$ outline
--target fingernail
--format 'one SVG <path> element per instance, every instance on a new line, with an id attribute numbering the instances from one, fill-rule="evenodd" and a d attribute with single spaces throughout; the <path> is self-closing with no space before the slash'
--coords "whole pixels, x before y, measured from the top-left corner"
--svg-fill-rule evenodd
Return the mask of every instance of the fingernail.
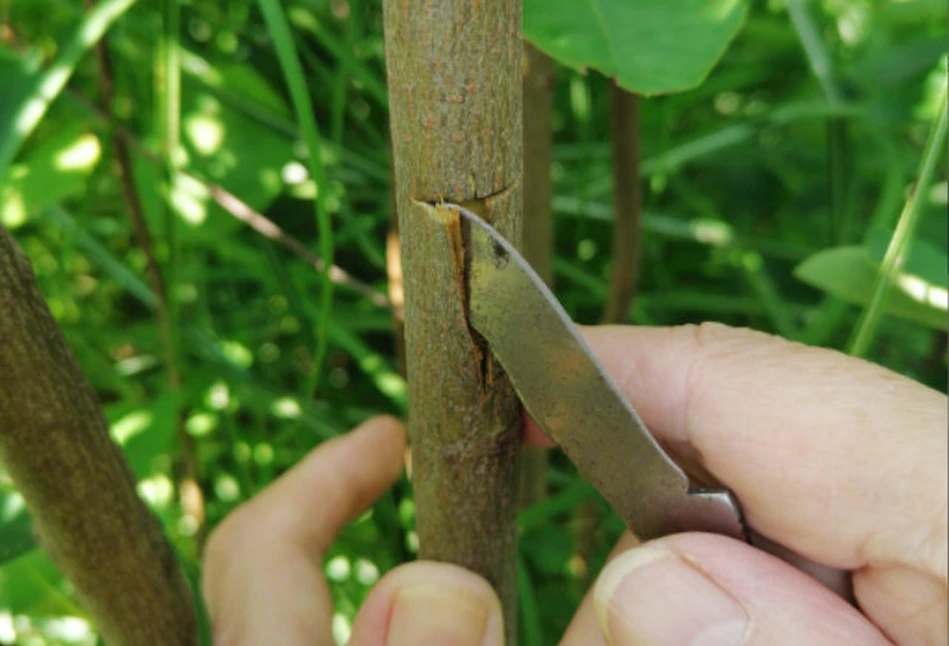
<path id="1" fill-rule="evenodd" d="M 420 644 L 453 644 L 459 646 L 503 646 L 503 624 L 498 605 L 467 588 L 448 586 L 441 584 L 417 584 L 400 589 L 394 601 L 386 644 L 390 646 L 416 646 Z"/>
<path id="2" fill-rule="evenodd" d="M 669 645 L 694 646 L 737 646 L 746 643 L 749 621 L 749 616 L 741 604 L 696 567 L 669 551 L 653 546 L 630 549 L 609 563 L 598 578 L 594 591 L 595 608 L 605 639 L 613 646 Z"/>

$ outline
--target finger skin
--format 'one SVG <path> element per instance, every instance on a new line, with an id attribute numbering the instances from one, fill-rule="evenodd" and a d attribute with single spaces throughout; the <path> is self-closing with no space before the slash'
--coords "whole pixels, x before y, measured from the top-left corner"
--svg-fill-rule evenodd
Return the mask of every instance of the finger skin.
<path id="1" fill-rule="evenodd" d="M 354 622 L 349 646 L 383 646 L 387 641 L 397 599 L 400 592 L 418 585 L 437 586 L 440 596 L 450 600 L 463 596 L 475 599 L 489 609 L 490 625 L 485 627 L 485 646 L 500 646 L 503 640 L 503 622 L 499 598 L 489 583 L 480 576 L 464 568 L 452 564 L 427 561 L 419 561 L 400 566 L 390 571 L 376 584 L 363 604 Z M 418 635 L 416 642 L 420 644 L 445 644 L 454 643 L 465 636 L 443 632 L 439 634 L 427 633 Z M 434 604 L 414 617 L 401 617 L 402 621 L 426 620 L 424 628 L 430 628 L 431 615 L 446 612 Z M 442 618 L 438 628 L 451 627 L 453 617 L 449 615 Z"/>
<path id="2" fill-rule="evenodd" d="M 406 435 L 398 421 L 386 417 L 373 419 L 342 437 L 324 443 L 262 493 L 232 512 L 212 534 L 205 549 L 203 589 L 211 618 L 216 646 L 240 646 L 272 643 L 279 636 L 279 644 L 287 646 L 335 643 L 330 632 L 332 611 L 329 589 L 322 575 L 322 555 L 345 525 L 360 514 L 400 476 Z"/>
<path id="3" fill-rule="evenodd" d="M 705 644 L 771 646 L 806 644 L 810 646 L 885 646 L 892 643 L 856 609 L 811 578 L 780 560 L 733 539 L 713 535 L 693 533 L 666 537 L 622 554 L 605 569 L 598 581 L 593 594 L 605 603 L 600 625 L 605 625 L 614 646 L 638 644 L 686 645 Z M 623 570 L 634 562 L 640 565 L 631 572 Z M 728 608 L 728 614 L 717 618 L 709 615 L 722 614 L 722 608 Z"/>
<path id="4" fill-rule="evenodd" d="M 591 587 L 585 596 L 570 623 L 561 641 L 559 646 L 608 646 L 600 628 L 594 607 L 594 601 Z M 640 541 L 629 532 L 624 532 L 607 558 L 607 564 L 619 555 L 632 548 L 640 545 Z"/>
<path id="5" fill-rule="evenodd" d="M 946 631 L 946 571 L 947 409 L 945 396 L 877 366 L 828 350 L 806 347 L 760 333 L 708 324 L 675 328 L 600 327 L 583 330 L 587 341 L 658 439 L 682 460 L 695 459 L 738 495 L 750 524 L 761 534 L 807 558 L 832 567 L 857 570 L 853 580 L 857 600 L 897 643 L 939 643 Z M 881 578 L 878 569 L 894 570 L 896 574 Z M 536 429 L 527 428 L 526 437 L 536 437 Z M 920 630 L 927 641 L 919 642 Z"/>

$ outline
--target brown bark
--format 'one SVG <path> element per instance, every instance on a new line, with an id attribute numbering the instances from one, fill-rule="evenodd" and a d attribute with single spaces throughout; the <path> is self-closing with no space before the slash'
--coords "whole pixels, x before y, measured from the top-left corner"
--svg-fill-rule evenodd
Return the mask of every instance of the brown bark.
<path id="1" fill-rule="evenodd" d="M 481 574 L 497 588 L 504 610 L 507 644 L 516 643 L 516 519 L 521 420 L 520 404 L 501 368 L 467 322 L 461 231 L 458 215 L 438 205 L 443 201 L 458 202 L 480 214 L 515 244 L 519 244 L 521 203 L 522 54 L 520 0 L 448 0 L 436 3 L 419 0 L 385 0 L 384 11 L 387 64 L 404 289 L 406 350 L 415 495 L 421 557 L 460 564 Z"/>
<path id="2" fill-rule="evenodd" d="M 640 258 L 642 197 L 639 167 L 640 163 L 639 112 L 637 96 L 619 87 L 614 82 L 611 86 L 611 134 L 613 170 L 614 211 L 615 215 L 612 244 L 612 263 L 607 304 L 604 319 L 604 323 L 623 323 L 629 321 L 629 311 L 637 284 Z"/>
<path id="3" fill-rule="evenodd" d="M 552 117 L 554 93 L 555 71 L 553 60 L 530 44 L 524 43 L 524 60 L 523 99 L 524 103 L 523 136 L 524 171 L 523 203 L 524 207 L 524 256 L 542 279 L 550 286 L 552 279 L 553 255 L 553 220 L 552 201 L 553 195 L 551 171 L 552 159 Z M 520 483 L 520 503 L 522 507 L 529 506 L 544 498 L 547 492 L 546 481 L 548 462 L 548 449 L 537 447 L 524 448 L 522 459 Z"/>
<path id="4" fill-rule="evenodd" d="M 40 544 L 74 586 L 109 646 L 197 645 L 197 627 L 190 592 L 159 523 L 136 495 L 134 478 L 124 456 L 108 435 L 108 426 L 91 385 L 86 380 L 37 289 L 28 261 L 6 231 L 0 228 L 0 456 L 31 511 Z"/>

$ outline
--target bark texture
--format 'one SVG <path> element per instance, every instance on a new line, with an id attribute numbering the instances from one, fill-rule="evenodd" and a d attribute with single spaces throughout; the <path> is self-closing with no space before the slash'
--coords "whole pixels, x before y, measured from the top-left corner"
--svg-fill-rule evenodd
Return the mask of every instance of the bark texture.
<path id="1" fill-rule="evenodd" d="M 487 220 L 515 245 L 519 244 L 521 202 L 522 52 L 520 2 L 516 0 L 448 0 L 434 3 L 422 0 L 385 0 L 384 9 L 386 51 L 404 289 L 406 360 L 410 399 L 409 417 L 421 558 L 457 563 L 484 575 L 497 588 L 505 613 L 506 644 L 516 643 L 516 521 L 521 420 L 520 404 L 501 368 L 467 322 L 462 238 L 458 216 L 440 204 L 444 201 L 461 203 Z"/>
<path id="2" fill-rule="evenodd" d="M 553 60 L 530 44 L 524 43 L 523 115 L 524 180 L 523 184 L 524 226 L 524 256 L 538 274 L 549 286 L 552 282 L 553 252 L 553 220 L 552 201 L 553 195 L 551 171 L 552 161 L 552 115 L 555 84 L 555 68 Z M 548 449 L 537 447 L 524 448 L 521 467 L 520 506 L 529 506 L 544 498 L 547 492 L 546 482 L 548 461 Z"/>
<path id="3" fill-rule="evenodd" d="M 0 456 L 31 511 L 40 544 L 76 588 L 106 643 L 112 646 L 177 646 L 197 644 L 197 626 L 190 591 L 159 523 L 136 494 L 134 477 L 120 449 L 112 442 L 95 393 L 84 376 L 37 289 L 28 260 L 0 226 Z"/>
<path id="4" fill-rule="evenodd" d="M 642 197 L 640 171 L 639 109 L 637 96 L 619 87 L 614 82 L 611 86 L 611 129 L 613 172 L 614 224 L 612 244 L 612 265 L 609 283 L 608 299 L 604 319 L 605 323 L 623 323 L 629 321 L 629 311 L 637 284 L 640 258 Z"/>

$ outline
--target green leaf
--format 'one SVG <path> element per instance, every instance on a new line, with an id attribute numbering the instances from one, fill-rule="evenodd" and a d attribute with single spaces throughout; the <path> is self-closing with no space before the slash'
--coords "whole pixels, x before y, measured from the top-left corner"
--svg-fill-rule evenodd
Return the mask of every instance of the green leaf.
<path id="1" fill-rule="evenodd" d="M 283 190 L 282 167 L 293 159 L 292 143 L 260 122 L 232 108 L 217 98 L 212 92 L 198 88 L 186 88 L 182 98 L 182 145 L 188 156 L 189 170 L 234 194 L 256 211 L 264 211 Z M 178 173 L 173 179 L 169 203 L 184 224 L 177 230 L 185 240 L 217 240 L 246 226 L 213 202 L 207 185 L 188 174 Z M 161 170 L 139 153 L 133 153 L 133 171 L 147 217 L 153 230 L 160 231 L 165 227 L 159 207 Z M 242 75 L 245 80 L 256 74 L 246 70 Z M 256 83 L 265 84 L 260 78 Z"/>
<path id="2" fill-rule="evenodd" d="M 682 91 L 696 86 L 707 76 L 743 23 L 747 8 L 745 0 L 524 0 L 524 34 L 537 47 L 565 65 L 581 70 L 592 68 L 616 80 L 620 87 L 646 95 Z"/>
<path id="3" fill-rule="evenodd" d="M 27 615 L 31 617 L 55 617 L 65 615 L 84 615 L 83 611 L 76 607 L 67 592 L 69 585 L 47 555 L 41 549 L 35 549 L 6 564 L 0 570 L 0 608 L 14 615 Z"/>
<path id="4" fill-rule="evenodd" d="M 28 82 L 19 79 L 14 87 L 20 91 L 20 101 L 10 109 L 10 117 L 0 121 L 0 176 L 4 175 L 26 137 L 30 135 L 45 113 L 51 103 L 62 91 L 82 56 L 102 37 L 111 25 L 129 9 L 135 0 L 103 0 L 87 13 L 64 43 L 60 54 L 50 66 L 31 76 Z"/>
<path id="5" fill-rule="evenodd" d="M 917 238 L 912 242 L 906 258 L 903 262 L 902 269 L 904 273 L 916 276 L 931 284 L 945 288 L 949 287 L 949 262 L 946 251 L 925 240 Z M 876 263 L 881 264 L 893 233 L 885 230 L 875 230 L 868 235 L 867 246 L 872 258 Z"/>
<path id="6" fill-rule="evenodd" d="M 32 532 L 32 522 L 22 497 L 10 485 L 0 485 L 0 566 L 19 557 L 35 547 L 35 543 Z"/>
<path id="7" fill-rule="evenodd" d="M 881 266 L 873 257 L 870 250 L 861 246 L 848 246 L 828 249 L 815 253 L 795 268 L 794 275 L 803 282 L 854 305 L 863 306 L 870 301 Z M 885 306 L 885 312 L 890 315 L 940 330 L 949 328 L 947 317 L 946 289 L 919 276 L 902 271 L 896 275 Z"/>
<path id="8" fill-rule="evenodd" d="M 9 167 L 5 177 L 0 178 L 0 222 L 11 228 L 22 225 L 31 212 L 58 203 L 67 198 L 85 192 L 88 178 L 100 158 L 101 150 L 98 138 L 81 125 L 68 128 L 42 143 L 20 162 Z"/>
<path id="9" fill-rule="evenodd" d="M 524 533 L 520 538 L 521 552 L 535 569 L 539 573 L 547 576 L 558 575 L 566 571 L 568 562 L 573 553 L 573 541 L 569 533 L 561 527 L 552 525 Z"/>
<path id="10" fill-rule="evenodd" d="M 324 265 L 321 271 L 320 315 L 310 381 L 307 385 L 307 391 L 314 392 L 319 385 L 327 350 L 328 337 L 326 329 L 331 319 L 334 287 L 329 272 L 334 260 L 333 232 L 329 210 L 327 206 L 328 183 L 321 157 L 321 137 L 314 114 L 313 104 L 289 25 L 281 3 L 276 0 L 258 0 L 258 5 L 264 17 L 294 108 L 304 141 L 309 151 L 308 162 L 311 176 L 319 189 L 314 204 L 314 210 L 319 229 L 320 252 Z"/>
<path id="11" fill-rule="evenodd" d="M 176 416 L 181 404 L 181 395 L 172 391 L 168 391 L 150 401 L 148 406 L 135 405 L 110 406 L 107 412 L 110 422 L 110 435 L 123 449 L 137 480 L 153 475 L 155 471 L 155 461 L 169 454 L 173 449 L 177 421 Z"/>
<path id="12" fill-rule="evenodd" d="M 10 123 L 16 116 L 25 99 L 31 90 L 31 84 L 40 67 L 41 57 L 36 53 L 24 57 L 8 49 L 0 49 L 0 77 L 4 90 L 0 95 L 0 123 Z"/>

